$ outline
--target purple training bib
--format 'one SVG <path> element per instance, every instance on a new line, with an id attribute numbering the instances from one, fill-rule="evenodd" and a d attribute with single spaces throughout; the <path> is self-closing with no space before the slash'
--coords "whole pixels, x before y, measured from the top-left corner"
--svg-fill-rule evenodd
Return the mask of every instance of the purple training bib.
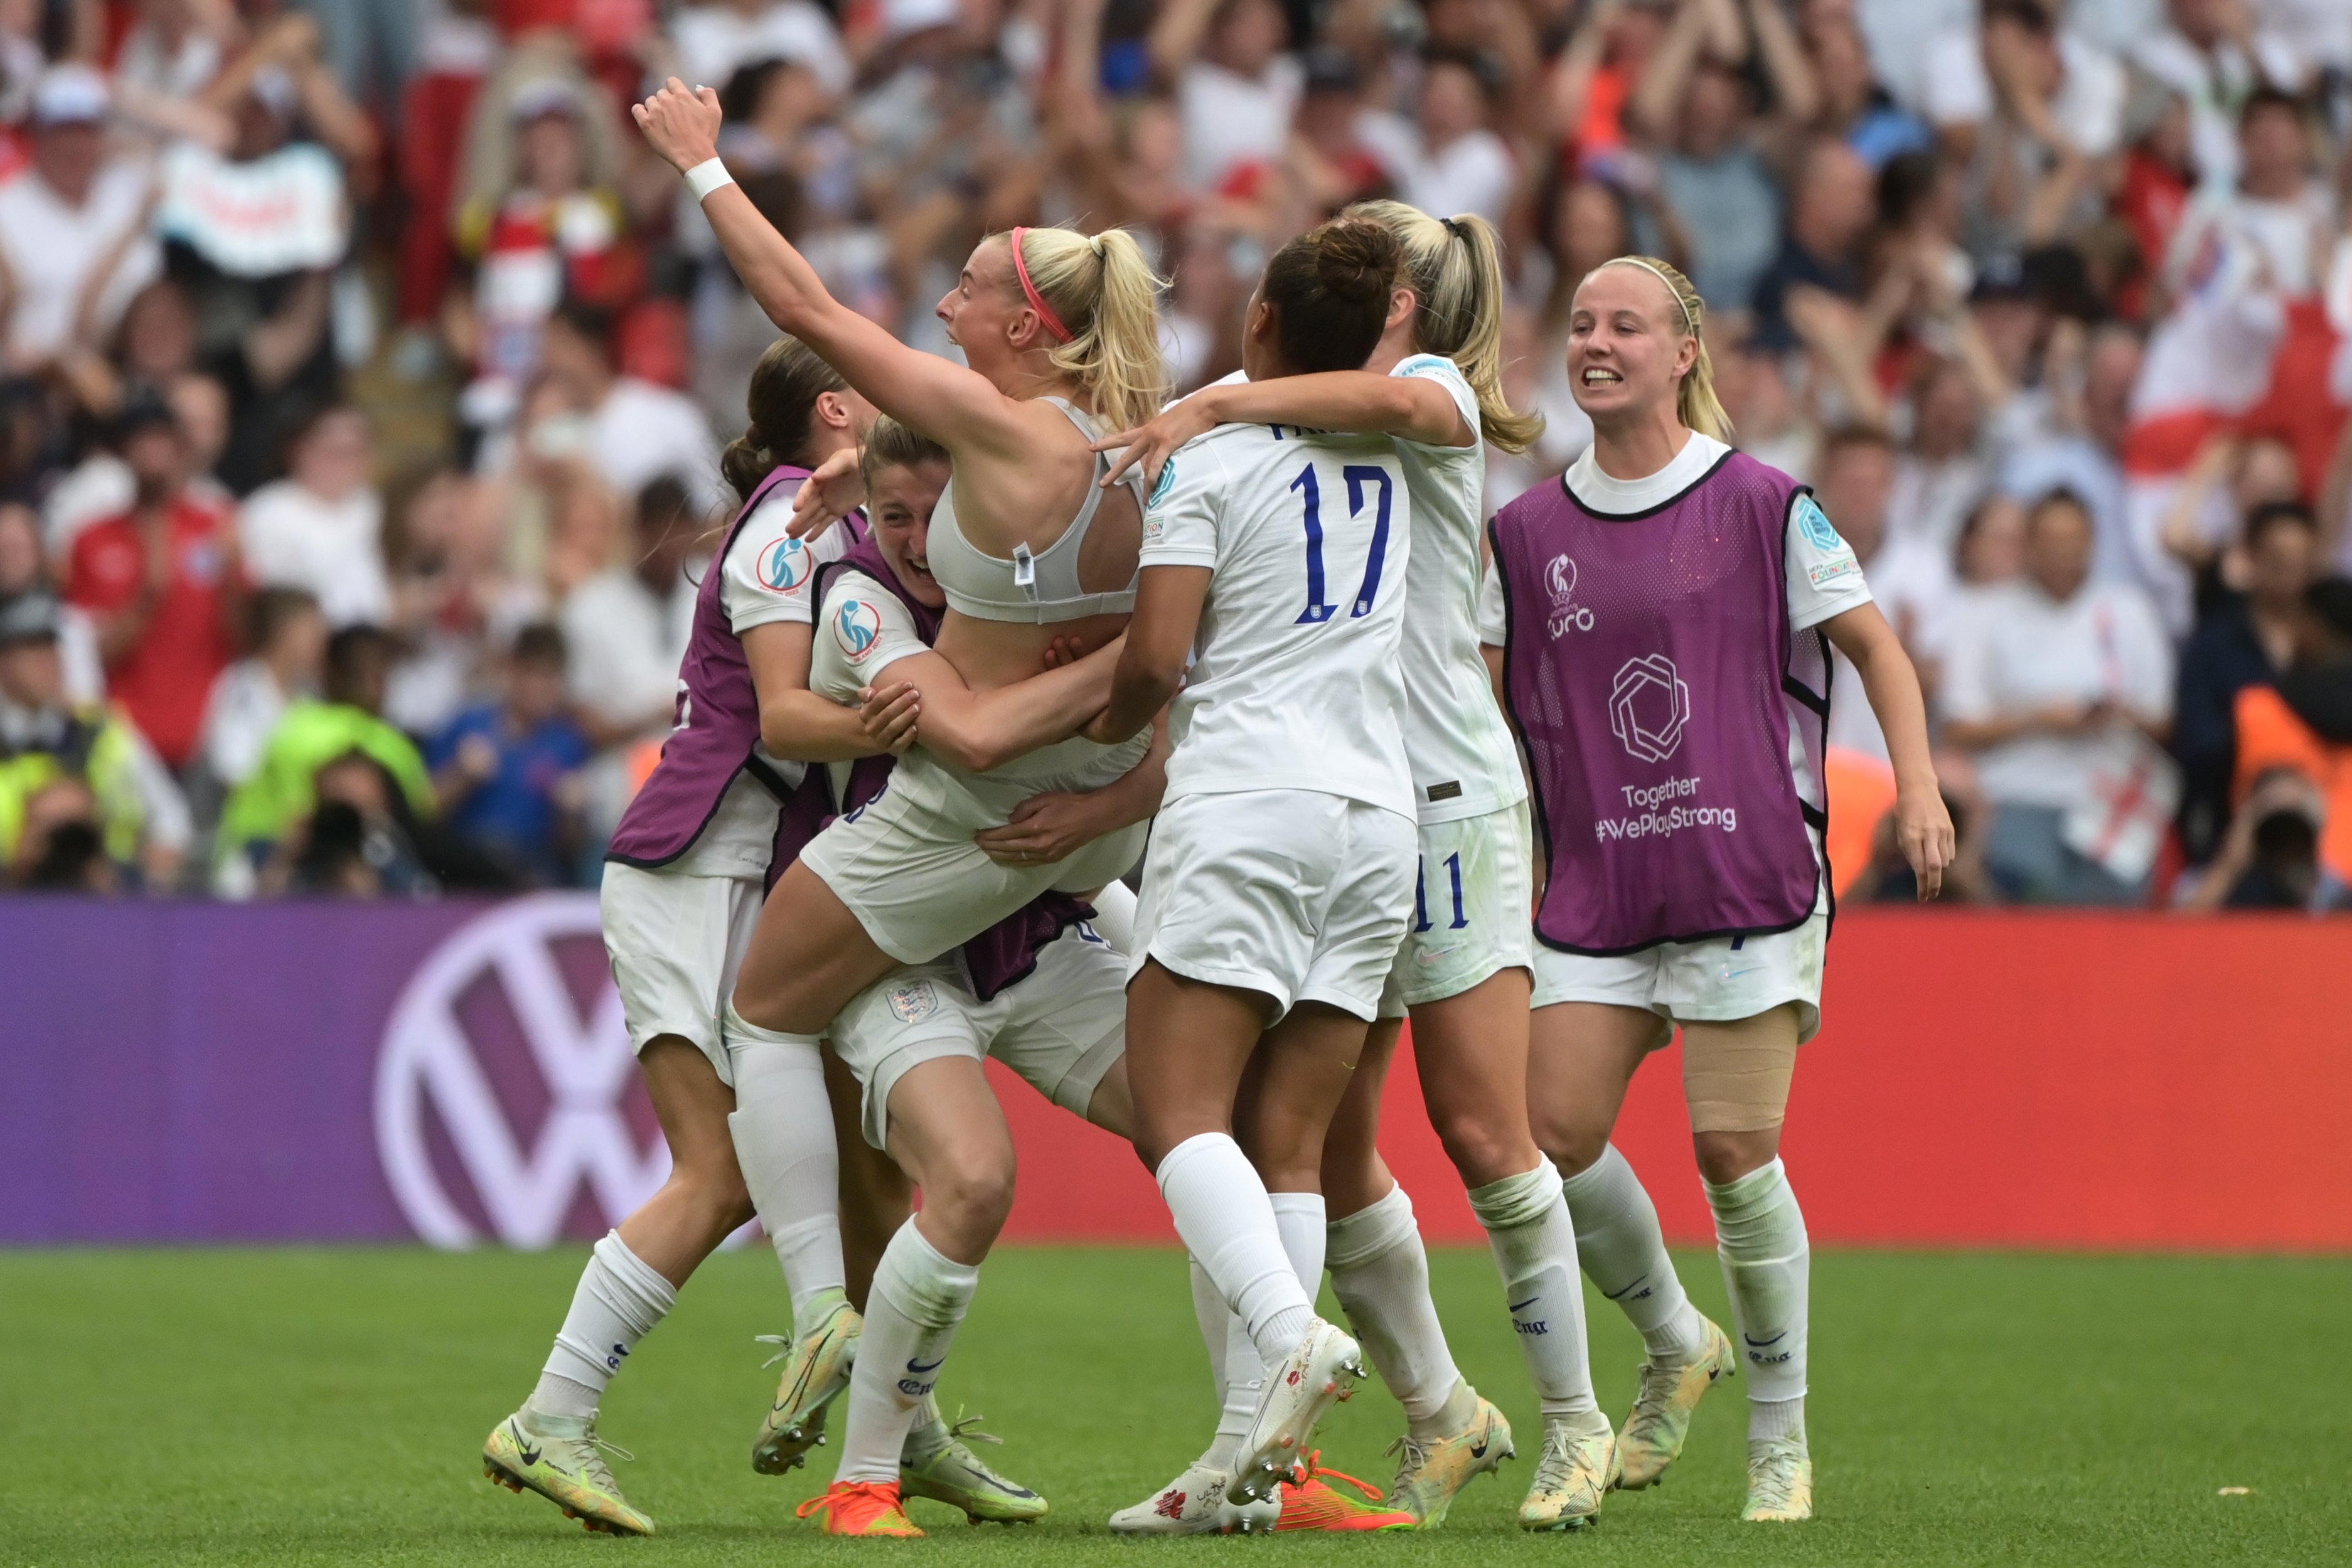
<path id="1" fill-rule="evenodd" d="M 1559 480 L 1539 486 L 1496 513 L 1490 528 L 1507 606 L 1506 698 L 1527 745 L 1548 873 L 1534 927 L 1547 946 L 1591 956 L 1626 954 L 1657 945 L 1793 929 L 1812 914 L 1824 882 L 1811 831 L 1826 819 L 1800 791 L 1790 757 L 1793 731 L 1815 780 L 1821 779 L 1830 684 L 1826 637 L 1793 634 L 1787 608 L 1785 532 L 1802 487 L 1789 476 L 1735 451 L 1679 497 L 1644 512 L 1621 517 L 1588 512 Z"/>
<path id="2" fill-rule="evenodd" d="M 664 741 L 657 764 L 625 811 L 608 848 L 606 859 L 647 869 L 667 865 L 688 851 L 716 812 L 738 773 L 749 768 L 793 815 L 796 797 L 809 789 L 806 779 L 797 791 L 752 755 L 760 737 L 758 702 L 743 646 L 730 627 L 721 597 L 722 565 L 740 531 L 771 494 L 792 494 L 810 473 L 798 465 L 780 465 L 761 481 L 731 521 L 698 592 L 686 655 L 682 663 L 674 727 Z M 773 560 L 761 563 L 774 588 L 788 588 L 816 569 L 814 554 L 800 541 L 779 542 Z M 862 538 L 854 521 L 840 523 Z"/>

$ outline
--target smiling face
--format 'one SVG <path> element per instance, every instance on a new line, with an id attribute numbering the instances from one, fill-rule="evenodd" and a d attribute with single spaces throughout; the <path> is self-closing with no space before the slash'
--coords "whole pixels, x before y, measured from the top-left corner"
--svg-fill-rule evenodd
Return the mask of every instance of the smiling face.
<path id="1" fill-rule="evenodd" d="M 914 598 L 931 608 L 945 607 L 945 592 L 928 569 L 928 532 L 930 517 L 951 476 L 949 464 L 928 460 L 915 465 L 892 465 L 876 472 L 868 502 L 876 543 L 902 584 Z"/>
<path id="2" fill-rule="evenodd" d="M 1598 424 L 1630 422 L 1652 415 L 1661 405 L 1673 406 L 1680 380 L 1696 360 L 1697 342 L 1685 329 L 1679 304 L 1663 279 L 1636 266 L 1609 266 L 1591 273 L 1577 289 L 1570 319 L 1567 361 L 1573 394 L 1580 407 Z"/>

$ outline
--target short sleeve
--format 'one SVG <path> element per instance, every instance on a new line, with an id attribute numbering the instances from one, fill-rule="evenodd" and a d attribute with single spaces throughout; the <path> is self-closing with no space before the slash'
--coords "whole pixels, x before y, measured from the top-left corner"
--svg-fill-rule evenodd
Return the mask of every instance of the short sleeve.
<path id="1" fill-rule="evenodd" d="M 721 601 L 731 630 L 739 636 L 755 627 L 782 621 L 808 624 L 814 620 L 813 584 L 821 554 L 806 541 L 791 538 L 784 527 L 792 514 L 792 496 L 772 492 L 735 533 L 722 565 Z"/>
<path id="2" fill-rule="evenodd" d="M 837 576 L 824 599 L 823 623 L 818 629 L 812 659 L 811 689 L 837 702 L 854 702 L 858 689 L 872 683 L 880 671 L 900 659 L 929 651 L 904 602 L 860 573 L 848 570 Z"/>
<path id="3" fill-rule="evenodd" d="M 1872 600 L 1860 561 L 1850 545 L 1841 538 L 1810 494 L 1797 497 L 1785 534 L 1785 569 L 1788 607 L 1792 630 L 1805 630 Z"/>
<path id="4" fill-rule="evenodd" d="M 1213 434 L 1177 450 L 1165 463 L 1146 503 L 1139 566 L 1195 566 L 1215 568 L 1219 560 L 1217 517 L 1225 485 L 1223 461 L 1204 442 L 1213 439 Z"/>
<path id="5" fill-rule="evenodd" d="M 1482 643 L 1489 646 L 1502 647 L 1507 643 L 1507 622 L 1503 588 L 1497 566 L 1491 557 L 1485 563 L 1476 608 L 1477 630 Z"/>
<path id="6" fill-rule="evenodd" d="M 1441 355 L 1420 353 L 1404 358 L 1391 372 L 1393 376 L 1433 380 L 1445 388 L 1475 437 L 1481 432 L 1480 410 L 1476 394 L 1453 360 Z M 1479 442 L 1475 440 L 1468 448 L 1411 442 L 1400 437 L 1399 445 L 1410 445 L 1423 451 L 1481 456 Z"/>

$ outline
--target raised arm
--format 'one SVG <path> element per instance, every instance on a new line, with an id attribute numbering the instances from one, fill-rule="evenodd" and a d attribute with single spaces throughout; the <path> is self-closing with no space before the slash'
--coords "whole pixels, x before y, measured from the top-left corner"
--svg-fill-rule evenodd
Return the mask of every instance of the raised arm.
<path id="1" fill-rule="evenodd" d="M 898 342 L 886 329 L 833 298 L 806 258 L 760 214 L 748 196 L 730 179 L 702 198 L 703 210 L 740 281 L 778 328 L 807 343 L 879 409 L 953 449 L 976 444 L 1017 448 L 1023 434 L 1010 402 L 987 380 L 960 364 Z M 633 108 L 635 119 L 654 149 L 682 173 L 715 162 L 721 113 L 714 89 L 690 89 L 673 77 L 656 95 Z"/>
<path id="2" fill-rule="evenodd" d="M 1350 371 L 1288 376 L 1265 382 L 1212 385 L 1179 402 L 1139 429 L 1108 436 L 1094 444 L 1097 452 L 1124 448 L 1101 482 L 1107 488 L 1140 463 L 1147 481 L 1155 483 L 1168 457 L 1188 442 L 1223 423 L 1286 424 L 1338 432 L 1387 434 L 1427 445 L 1465 448 L 1475 444 L 1478 434 L 1463 415 L 1452 394 L 1433 379 Z"/>

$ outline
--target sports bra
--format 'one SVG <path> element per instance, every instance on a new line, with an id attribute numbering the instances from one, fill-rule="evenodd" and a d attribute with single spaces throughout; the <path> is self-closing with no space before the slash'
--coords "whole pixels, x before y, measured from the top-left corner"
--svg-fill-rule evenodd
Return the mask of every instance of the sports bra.
<path id="1" fill-rule="evenodd" d="M 1089 594 L 1079 586 L 1079 562 L 1084 542 L 1105 494 L 1098 482 L 1111 461 L 1106 454 L 1096 455 L 1096 480 L 1076 517 L 1060 537 L 1041 551 L 1033 552 L 1025 543 L 1016 546 L 1010 560 L 982 553 L 964 538 L 955 515 L 952 485 L 940 498 L 929 527 L 928 567 L 944 591 L 950 609 L 979 620 L 1054 624 L 1099 614 L 1132 612 L 1137 595 L 1133 579 L 1120 591 Z M 1060 397 L 1047 397 L 1091 443 L 1099 434 L 1091 418 Z M 1123 483 L 1134 493 L 1140 512 L 1143 500 L 1139 471 Z"/>

